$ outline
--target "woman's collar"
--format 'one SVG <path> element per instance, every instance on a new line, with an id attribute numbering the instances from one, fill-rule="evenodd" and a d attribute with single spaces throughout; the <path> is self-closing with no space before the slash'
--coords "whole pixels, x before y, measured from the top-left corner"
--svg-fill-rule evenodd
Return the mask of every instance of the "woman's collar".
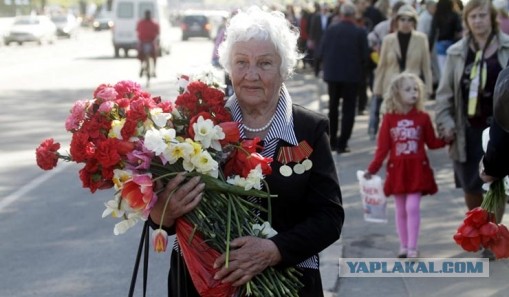
<path id="1" fill-rule="evenodd" d="M 276 109 L 276 115 L 268 133 L 264 140 L 269 141 L 272 139 L 280 139 L 285 141 L 292 145 L 299 145 L 295 133 L 293 119 L 292 100 L 285 85 L 283 84 L 280 90 L 279 100 Z M 242 112 L 236 96 L 235 94 L 229 98 L 226 105 L 231 111 L 233 120 L 238 122 L 242 122 Z M 244 132 L 241 130 L 241 137 L 245 137 Z"/>

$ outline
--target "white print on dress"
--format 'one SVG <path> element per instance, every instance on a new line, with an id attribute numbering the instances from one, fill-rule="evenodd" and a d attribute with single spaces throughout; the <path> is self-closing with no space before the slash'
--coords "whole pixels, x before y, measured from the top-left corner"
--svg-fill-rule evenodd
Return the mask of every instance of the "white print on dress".
<path id="1" fill-rule="evenodd" d="M 391 136 L 394 142 L 396 142 L 396 156 L 412 154 L 417 153 L 418 145 L 418 141 L 421 136 L 421 127 L 415 127 L 414 120 L 405 119 L 397 122 L 397 126 L 390 129 Z"/>

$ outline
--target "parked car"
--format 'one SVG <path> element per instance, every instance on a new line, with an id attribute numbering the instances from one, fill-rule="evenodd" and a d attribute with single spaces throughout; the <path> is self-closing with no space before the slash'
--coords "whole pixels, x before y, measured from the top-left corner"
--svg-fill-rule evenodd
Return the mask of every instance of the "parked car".
<path id="1" fill-rule="evenodd" d="M 21 16 L 16 18 L 12 25 L 4 36 L 4 42 L 7 46 L 12 42 L 17 42 L 20 46 L 25 42 L 37 42 L 39 45 L 45 42 L 51 44 L 55 41 L 57 37 L 56 33 L 57 29 L 54 23 L 46 16 Z"/>
<path id="2" fill-rule="evenodd" d="M 51 20 L 55 25 L 57 29 L 57 36 L 61 36 L 70 38 L 77 35 L 78 30 L 80 25 L 77 19 L 74 15 L 70 14 L 66 15 L 58 15 L 52 16 Z"/>
<path id="3" fill-rule="evenodd" d="M 94 19 L 92 25 L 95 31 L 108 30 L 112 28 L 114 24 L 113 17 L 111 12 L 103 11 L 101 11 Z"/>
<path id="4" fill-rule="evenodd" d="M 210 39 L 211 37 L 211 31 L 212 27 L 207 16 L 205 14 L 195 13 L 189 13 L 184 15 L 181 22 L 182 38 L 185 41 L 192 37 L 204 37 Z"/>

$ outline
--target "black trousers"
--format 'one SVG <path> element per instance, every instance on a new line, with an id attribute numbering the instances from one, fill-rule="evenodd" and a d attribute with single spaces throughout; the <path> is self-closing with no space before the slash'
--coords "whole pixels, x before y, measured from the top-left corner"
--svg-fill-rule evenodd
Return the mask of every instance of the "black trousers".
<path id="1" fill-rule="evenodd" d="M 328 86 L 329 100 L 329 114 L 331 142 L 331 147 L 334 149 L 345 149 L 348 145 L 348 141 L 351 137 L 356 113 L 356 104 L 359 87 L 359 83 L 345 82 L 327 82 Z M 339 103 L 342 98 L 341 115 L 341 129 L 339 139 L 337 136 L 338 130 L 339 108 Z"/>

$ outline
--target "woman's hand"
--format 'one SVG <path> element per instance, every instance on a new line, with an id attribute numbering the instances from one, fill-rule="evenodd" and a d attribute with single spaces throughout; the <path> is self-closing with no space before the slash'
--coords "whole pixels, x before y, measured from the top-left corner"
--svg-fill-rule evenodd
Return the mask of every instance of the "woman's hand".
<path id="1" fill-rule="evenodd" d="M 455 139 L 455 133 L 453 129 L 444 129 L 441 134 L 444 141 L 449 144 L 453 142 Z"/>
<path id="2" fill-rule="evenodd" d="M 372 175 L 373 174 L 369 173 L 370 172 L 366 170 L 363 176 L 366 180 L 367 180 L 371 179 Z"/>
<path id="3" fill-rule="evenodd" d="M 205 187 L 205 183 L 200 183 L 200 177 L 197 176 L 184 183 L 186 177 L 182 172 L 170 180 L 158 195 L 158 200 L 150 212 L 150 216 L 153 222 L 157 224 L 161 224 L 166 227 L 170 227 L 174 224 L 175 220 L 193 210 L 201 200 L 203 191 Z M 163 217 L 162 217 L 165 204 L 168 199 L 170 199 Z"/>
<path id="4" fill-rule="evenodd" d="M 232 283 L 233 286 L 240 286 L 246 283 L 269 266 L 276 265 L 281 259 L 280 253 L 276 245 L 271 240 L 250 236 L 235 238 L 230 244 L 231 248 L 229 258 L 228 268 L 225 268 L 226 254 L 221 255 L 214 263 L 214 268 L 221 268 L 215 275 L 215 279 L 220 280 L 224 283 Z"/>

